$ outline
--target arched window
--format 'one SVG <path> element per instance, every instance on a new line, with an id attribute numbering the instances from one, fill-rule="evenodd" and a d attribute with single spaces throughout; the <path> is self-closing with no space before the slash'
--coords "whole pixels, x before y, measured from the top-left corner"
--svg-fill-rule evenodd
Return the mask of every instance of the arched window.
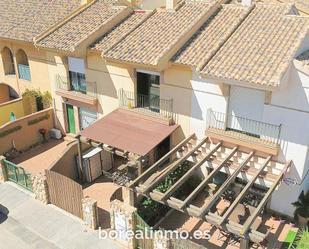
<path id="1" fill-rule="evenodd" d="M 16 59 L 18 68 L 19 78 L 22 79 L 30 81 L 31 80 L 30 69 L 27 55 L 26 54 L 23 50 L 19 49 L 16 55 Z"/>
<path id="2" fill-rule="evenodd" d="M 5 75 L 14 75 L 15 73 L 15 69 L 14 64 L 13 55 L 11 51 L 8 47 L 5 47 L 2 51 L 1 56 L 2 54 L 2 58 L 4 70 Z"/>

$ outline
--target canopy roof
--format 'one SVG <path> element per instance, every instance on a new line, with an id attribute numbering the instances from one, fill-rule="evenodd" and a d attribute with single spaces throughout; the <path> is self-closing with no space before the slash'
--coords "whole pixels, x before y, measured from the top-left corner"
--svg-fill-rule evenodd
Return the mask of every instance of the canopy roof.
<path id="1" fill-rule="evenodd" d="M 158 122 L 143 118 L 142 114 L 133 113 L 129 111 L 121 109 L 117 109 L 111 113 L 96 122 L 91 126 L 81 132 L 80 135 L 84 137 L 100 143 L 108 145 L 121 150 L 130 152 L 141 156 L 145 156 L 161 142 L 170 135 L 177 129 L 178 125 L 169 126 Z"/>

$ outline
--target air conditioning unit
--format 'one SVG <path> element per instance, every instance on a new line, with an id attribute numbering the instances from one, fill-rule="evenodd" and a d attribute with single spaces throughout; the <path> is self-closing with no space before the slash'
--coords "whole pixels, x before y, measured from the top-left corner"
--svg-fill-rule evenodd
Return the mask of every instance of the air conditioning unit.
<path id="1" fill-rule="evenodd" d="M 51 138 L 57 139 L 59 139 L 57 140 L 62 139 L 62 135 L 60 130 L 53 128 L 54 129 L 50 129 L 49 134 Z"/>

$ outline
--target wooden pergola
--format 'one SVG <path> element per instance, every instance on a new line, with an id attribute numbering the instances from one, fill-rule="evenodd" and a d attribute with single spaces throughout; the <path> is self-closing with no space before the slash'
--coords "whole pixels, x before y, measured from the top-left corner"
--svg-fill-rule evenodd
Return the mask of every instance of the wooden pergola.
<path id="1" fill-rule="evenodd" d="M 198 142 L 194 133 L 184 140 L 132 182 L 128 186 L 131 190 L 172 208 L 203 220 L 240 238 L 240 244 L 242 249 L 248 248 L 249 240 L 261 242 L 267 236 L 251 227 L 257 218 L 263 211 L 271 196 L 282 180 L 289 167 L 291 162 L 283 164 L 272 160 L 272 156 L 253 151 L 235 146 L 228 145 L 221 141 L 214 142 L 211 138 L 207 137 Z M 230 220 L 230 216 L 250 191 L 253 185 L 263 185 L 263 189 L 267 189 L 254 211 L 242 224 L 238 224 Z M 241 191 L 229 206 L 224 213 L 220 215 L 212 211 L 216 204 L 235 180 L 243 175 L 246 176 L 245 184 Z M 212 171 L 206 175 L 200 184 L 183 200 L 177 199 L 173 194 L 198 170 L 205 166 Z M 201 193 L 220 171 L 225 172 L 228 176 L 226 180 L 218 188 L 201 207 L 194 206 L 194 199 Z M 192 167 L 164 193 L 157 191 L 156 188 L 169 174 L 182 165 L 187 160 L 193 161 Z"/>

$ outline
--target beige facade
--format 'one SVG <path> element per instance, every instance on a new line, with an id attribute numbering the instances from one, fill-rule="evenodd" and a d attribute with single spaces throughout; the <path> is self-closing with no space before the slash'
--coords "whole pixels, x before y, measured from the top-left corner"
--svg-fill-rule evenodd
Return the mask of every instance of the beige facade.
<path id="1" fill-rule="evenodd" d="M 1 53 L 0 60 L 0 82 L 8 85 L 14 89 L 19 96 L 27 89 L 39 89 L 42 91 L 50 91 L 50 83 L 48 75 L 48 63 L 54 63 L 49 60 L 45 51 L 36 49 L 32 44 L 22 42 L 18 42 L 6 41 L 2 40 L 0 43 L 0 50 L 2 53 L 4 49 L 7 48 L 12 52 L 15 74 L 9 74 L 5 72 L 5 64 L 10 64 L 10 60 Z M 27 57 L 29 65 L 30 71 L 31 80 L 30 81 L 23 79 L 21 79 L 18 68 L 18 53 L 23 50 Z"/>

